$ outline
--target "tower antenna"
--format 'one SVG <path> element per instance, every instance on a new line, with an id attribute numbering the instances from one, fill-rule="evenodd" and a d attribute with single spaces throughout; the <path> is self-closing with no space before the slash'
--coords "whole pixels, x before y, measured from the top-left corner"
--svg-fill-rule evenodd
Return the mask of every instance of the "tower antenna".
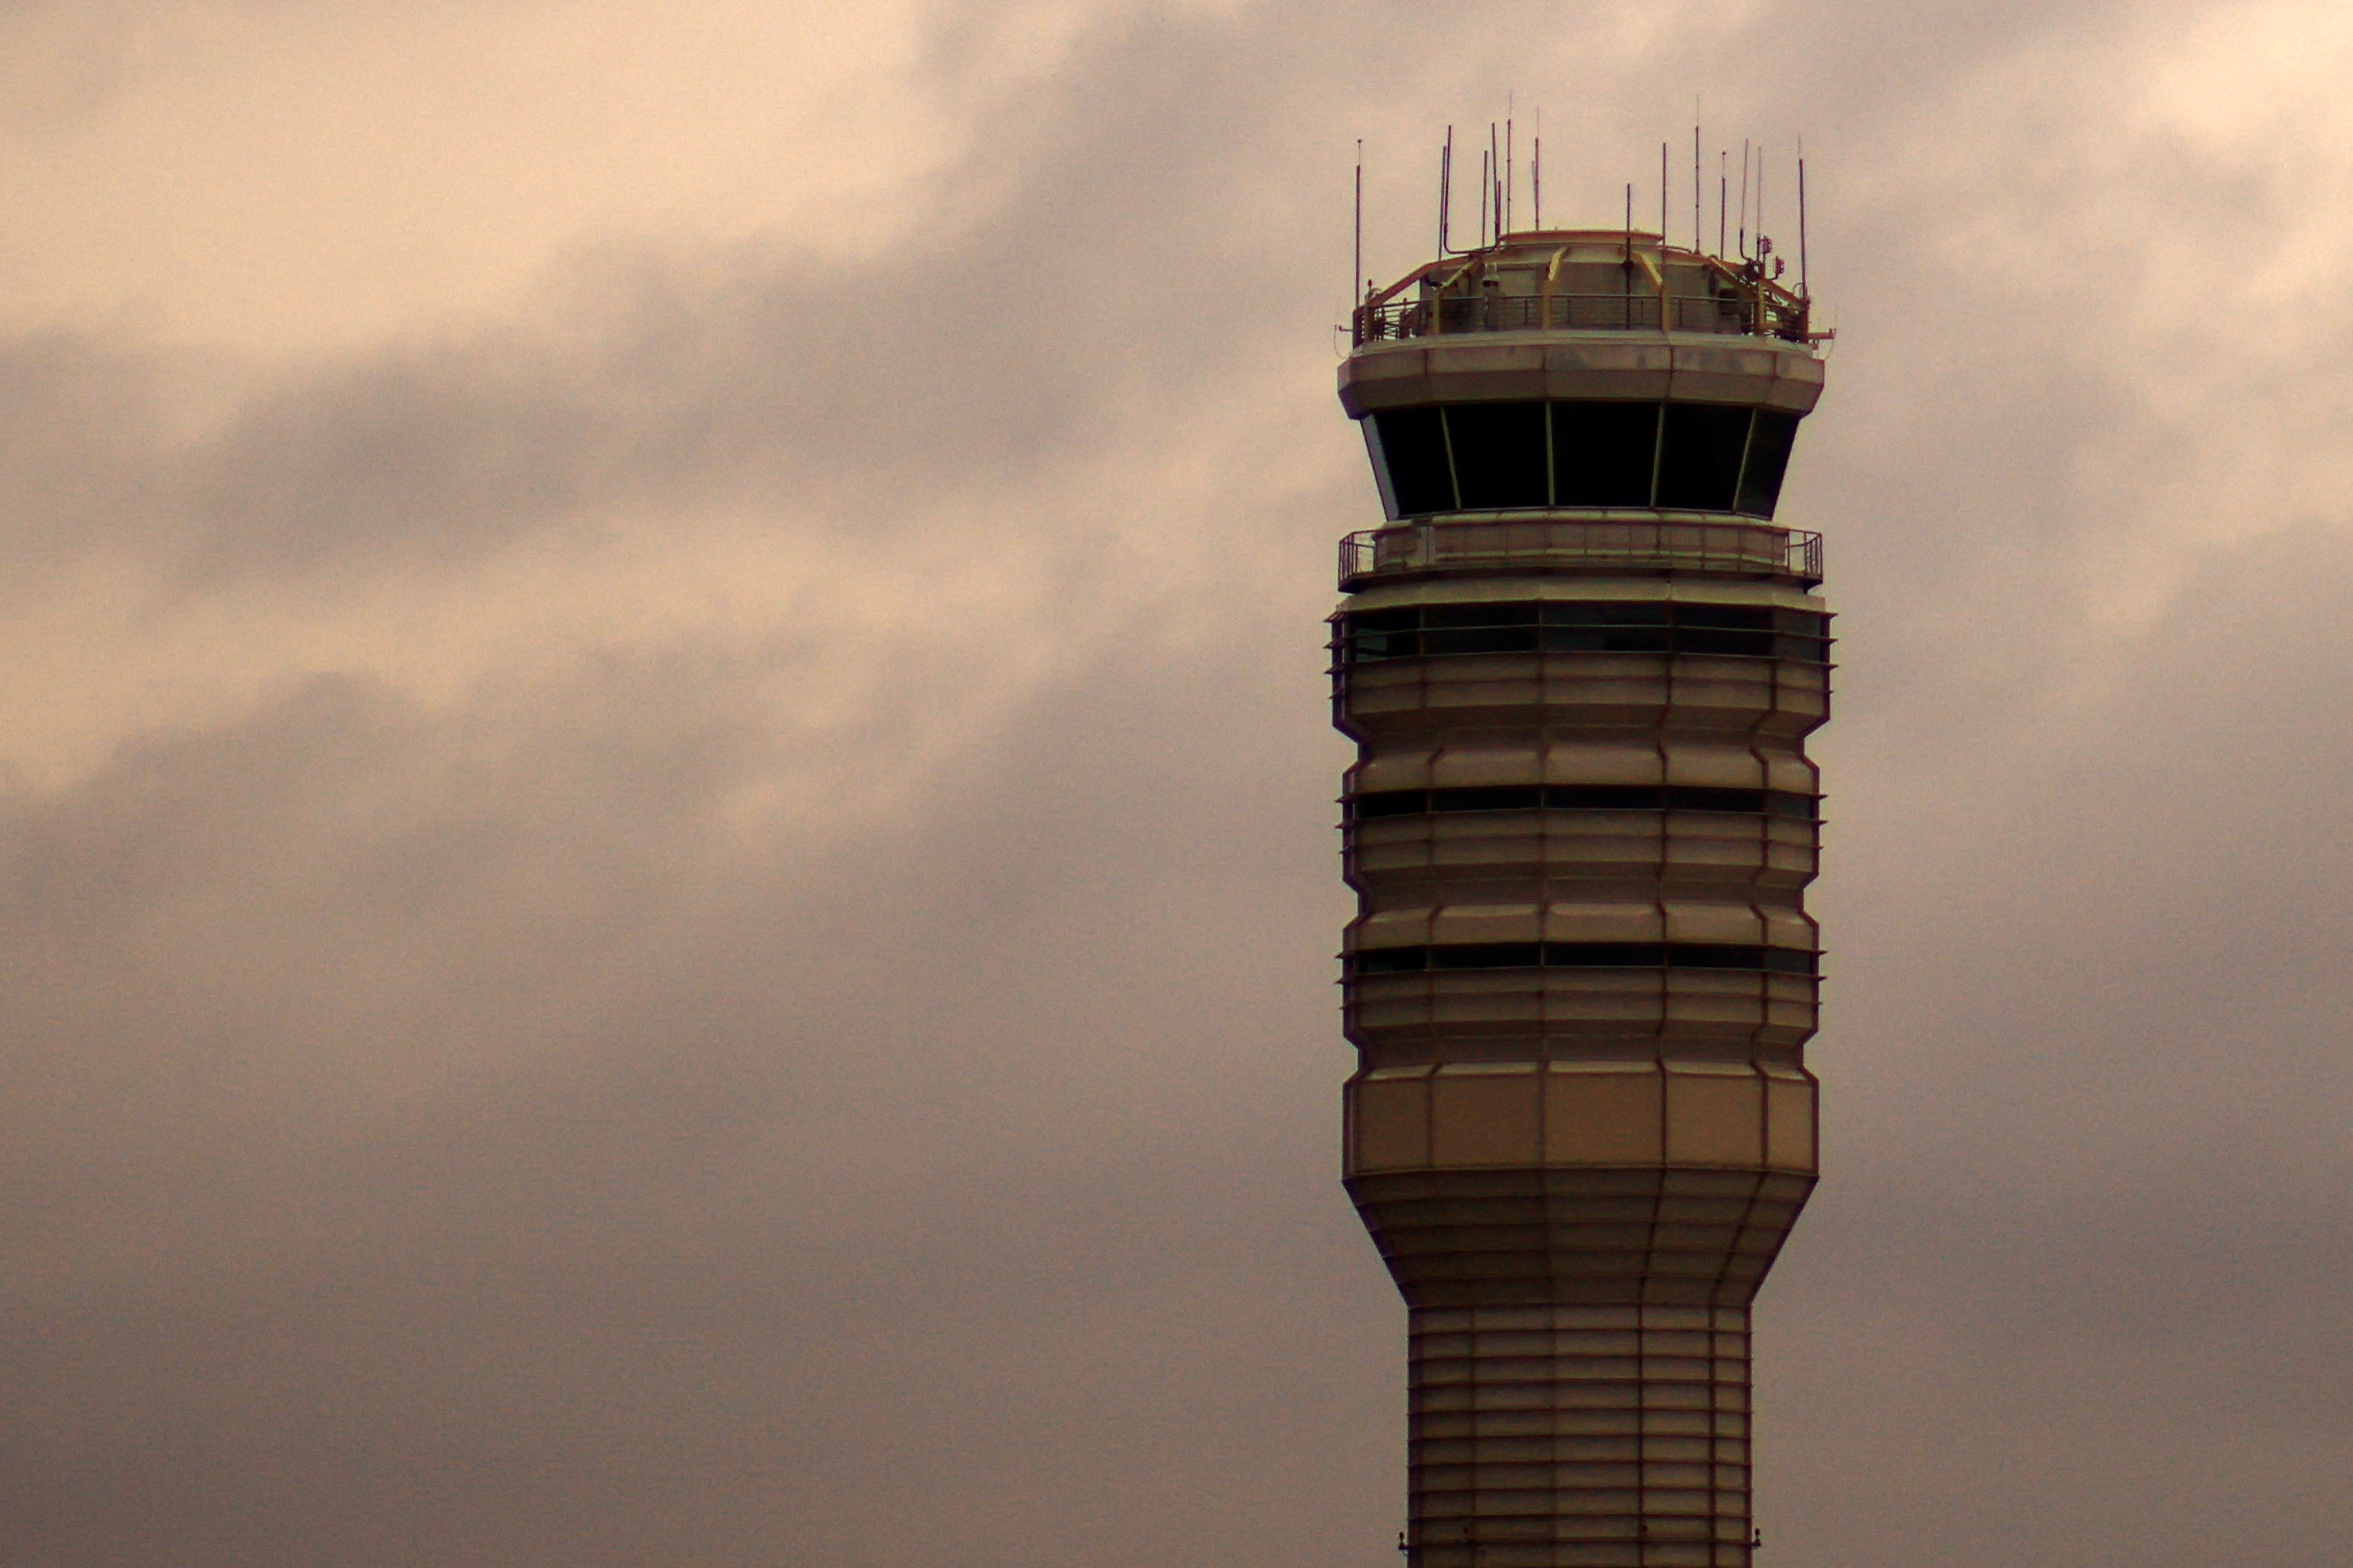
<path id="1" fill-rule="evenodd" d="M 1662 260 L 1667 239 L 1669 203 L 1669 174 L 1670 143 L 1662 140 L 1661 162 L 1661 221 L 1660 237 Z"/>
<path id="2" fill-rule="evenodd" d="M 1361 304 L 1369 287 L 1368 280 L 1364 277 L 1363 256 L 1363 138 L 1356 140 L 1356 156 L 1355 173 L 1355 216 L 1351 290 L 1352 307 Z"/>
<path id="3" fill-rule="evenodd" d="M 1514 102 L 1507 95 L 1507 117 L 1505 121 L 1504 153 L 1504 231 L 1507 233 L 1511 230 L 1515 184 L 1515 163 L 1514 143 Z"/>
<path id="4" fill-rule="evenodd" d="M 1446 138 L 1441 155 L 1439 209 L 1439 252 L 1441 257 L 1450 254 L 1451 163 L 1454 128 L 1450 124 L 1447 128 Z"/>
<path id="5" fill-rule="evenodd" d="M 1695 98 L 1695 112 L 1694 132 L 1694 251 L 1697 253 L 1704 250 L 1704 237 L 1702 198 L 1702 127 L 1699 110 L 1699 102 Z"/>
<path id="6" fill-rule="evenodd" d="M 1532 192 L 1535 212 L 1535 223 L 1537 229 L 1543 229 L 1541 202 L 1541 138 L 1539 134 L 1534 140 L 1532 150 Z"/>
<path id="7" fill-rule="evenodd" d="M 1749 140 L 1744 139 L 1744 162 L 1739 225 L 1736 235 L 1737 253 L 1745 259 L 1748 258 L 1747 237 L 1750 149 Z"/>
<path id="8" fill-rule="evenodd" d="M 1491 121 L 1491 145 L 1489 154 L 1489 184 L 1488 199 L 1492 213 L 1491 235 L 1493 242 L 1501 243 L 1504 212 L 1501 177 L 1503 171 L 1496 123 Z"/>
<path id="9" fill-rule="evenodd" d="M 1492 181 L 1490 154 L 1482 153 L 1479 217 L 1480 225 L 1478 248 L 1484 248 L 1487 243 L 1487 227 Z"/>
<path id="10" fill-rule="evenodd" d="M 1808 278 L 1807 209 L 1805 165 L 1800 138 L 1797 163 L 1800 260 L 1799 294 L 1801 300 L 1810 300 Z"/>
<path id="11" fill-rule="evenodd" d="M 1726 226 L 1726 215 L 1728 200 L 1728 152 L 1720 151 L 1719 208 L 1719 233 L 1716 255 L 1720 259 L 1725 255 Z"/>

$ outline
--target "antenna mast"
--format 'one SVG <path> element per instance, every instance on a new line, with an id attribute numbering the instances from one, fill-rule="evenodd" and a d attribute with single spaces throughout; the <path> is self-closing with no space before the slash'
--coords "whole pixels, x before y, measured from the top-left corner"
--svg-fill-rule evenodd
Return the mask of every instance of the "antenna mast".
<path id="1" fill-rule="evenodd" d="M 1489 205 L 1492 210 L 1491 236 L 1494 242 L 1501 243 L 1504 214 L 1502 182 L 1503 168 L 1495 122 L 1491 122 L 1491 145 L 1489 154 Z"/>
<path id="2" fill-rule="evenodd" d="M 1747 237 L 1750 153 L 1750 144 L 1747 139 L 1744 139 L 1744 162 L 1739 225 L 1736 236 L 1737 254 L 1746 260 L 1748 257 Z"/>
<path id="3" fill-rule="evenodd" d="M 1446 139 L 1441 153 L 1439 211 L 1439 252 L 1441 257 L 1450 254 L 1451 163 L 1453 135 L 1453 128 L 1451 124 L 1447 127 Z"/>
<path id="4" fill-rule="evenodd" d="M 1356 142 L 1356 157 L 1355 174 L 1355 218 L 1351 290 L 1352 306 L 1360 306 L 1369 289 L 1369 281 L 1364 277 L 1363 257 L 1363 141 L 1360 137 Z"/>
<path id="5" fill-rule="evenodd" d="M 1482 153 L 1482 192 L 1480 212 L 1479 248 L 1484 248 L 1487 244 L 1490 197 L 1492 191 L 1492 154 Z"/>
<path id="6" fill-rule="evenodd" d="M 1800 152 L 1797 163 L 1800 259 L 1800 272 L 1799 292 L 1801 300 L 1810 301 L 1810 290 L 1808 278 L 1807 209 L 1805 166 L 1801 140 L 1799 145 Z"/>
<path id="7" fill-rule="evenodd" d="M 1504 232 L 1508 233 L 1511 229 L 1515 183 L 1515 164 L 1513 134 L 1514 131 L 1514 120 L 1507 110 L 1504 142 Z"/>
<path id="8" fill-rule="evenodd" d="M 1631 217 L 1632 186 L 1630 182 L 1625 187 L 1625 231 L 1623 258 L 1621 264 L 1622 295 L 1621 320 L 1630 331 L 1631 326 L 1630 295 L 1632 276 L 1634 268 L 1631 248 Z"/>

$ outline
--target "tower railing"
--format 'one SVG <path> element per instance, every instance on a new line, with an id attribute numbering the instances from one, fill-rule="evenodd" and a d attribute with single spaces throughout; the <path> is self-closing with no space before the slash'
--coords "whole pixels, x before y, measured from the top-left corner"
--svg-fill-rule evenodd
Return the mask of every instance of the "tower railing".
<path id="1" fill-rule="evenodd" d="M 1807 317 L 1801 303 L 1768 291 L 1695 297 L 1661 294 L 1648 289 L 1594 294 L 1510 295 L 1499 294 L 1390 301 L 1361 307 L 1356 313 L 1353 340 L 1356 344 L 1457 333 L 1540 331 L 1660 331 L 1663 316 L 1666 331 L 1722 335 L 1767 335 L 1807 342 Z"/>
<path id="2" fill-rule="evenodd" d="M 1423 521 L 1350 533 L 1339 544 L 1339 586 L 1351 592 L 1388 580 L 1517 567 L 1673 572 L 1788 581 L 1810 589 L 1823 579 L 1822 536 L 1815 532 L 1723 520 L 1614 520 L 1495 517 Z"/>

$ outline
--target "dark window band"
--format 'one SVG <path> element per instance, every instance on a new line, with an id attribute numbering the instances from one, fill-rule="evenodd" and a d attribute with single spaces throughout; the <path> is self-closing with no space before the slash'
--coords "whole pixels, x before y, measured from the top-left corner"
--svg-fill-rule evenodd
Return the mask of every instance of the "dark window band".
<path id="1" fill-rule="evenodd" d="M 1400 517 L 1461 510 L 1532 510 L 1550 507 L 1683 510 L 1773 517 L 1800 416 L 1788 411 L 1704 404 L 1599 401 L 1464 403 L 1382 411 L 1370 417 L 1386 494 Z"/>
<path id="2" fill-rule="evenodd" d="M 1805 822 L 1817 821 L 1818 799 L 1792 792 L 1721 787 L 1634 785 L 1505 785 L 1370 792 L 1347 798 L 1343 804 L 1347 820 L 1366 820 L 1412 815 L 1525 810 L 1605 810 L 1681 811 L 1757 814 Z"/>
<path id="3" fill-rule="evenodd" d="M 1520 942 L 1430 945 L 1365 950 L 1344 957 L 1347 978 L 1448 971 L 1539 968 L 1692 969 L 1757 972 L 1812 976 L 1818 973 L 1818 953 L 1778 947 L 1710 943 L 1583 942 Z"/>
<path id="4" fill-rule="evenodd" d="M 1336 646 L 1343 663 L 1363 663 L 1392 658 L 1532 652 L 1614 652 L 1706 654 L 1828 663 L 1828 616 L 1776 606 L 1659 601 L 1608 601 L 1594 603 L 1544 601 L 1425 605 L 1335 616 Z"/>

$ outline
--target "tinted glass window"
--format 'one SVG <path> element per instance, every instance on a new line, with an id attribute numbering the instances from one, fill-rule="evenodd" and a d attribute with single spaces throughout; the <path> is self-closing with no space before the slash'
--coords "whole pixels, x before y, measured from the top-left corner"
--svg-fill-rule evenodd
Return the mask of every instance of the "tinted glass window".
<path id="1" fill-rule="evenodd" d="M 1374 416 L 1388 469 L 1390 484 L 1400 515 L 1409 516 L 1453 510 L 1455 504 L 1440 409 L 1430 407 L 1384 411 Z"/>
<path id="2" fill-rule="evenodd" d="M 1446 414 L 1461 506 L 1470 509 L 1524 509 L 1546 507 L 1548 484 L 1544 404 L 1537 402 L 1453 405 Z"/>
<path id="3" fill-rule="evenodd" d="M 1541 620 L 1546 626 L 1666 626 L 1670 618 L 1670 605 L 1663 601 L 1605 601 L 1597 603 L 1547 602 L 1541 606 Z"/>
<path id="4" fill-rule="evenodd" d="M 1396 631 L 1411 630 L 1421 625 L 1421 611 L 1415 606 L 1398 609 L 1366 611 L 1351 615 L 1346 619 L 1349 627 L 1358 631 Z"/>
<path id="5" fill-rule="evenodd" d="M 1780 411 L 1758 410 L 1756 414 L 1746 469 L 1741 481 L 1736 510 L 1744 513 L 1768 518 L 1773 515 L 1796 434 L 1799 416 Z"/>
<path id="6" fill-rule="evenodd" d="M 1506 785 L 1503 786 L 1463 786 L 1430 791 L 1430 810 L 1448 813 L 1540 808 L 1543 804 L 1544 790 L 1540 785 Z"/>
<path id="7" fill-rule="evenodd" d="M 1637 626 L 1600 625 L 1545 628 L 1541 646 L 1546 652 L 1606 651 L 1610 652 L 1668 652 L 1675 646 L 1667 626 Z"/>
<path id="8" fill-rule="evenodd" d="M 1533 652 L 1538 648 L 1538 634 L 1534 626 L 1504 626 L 1453 629 L 1431 629 L 1421 634 L 1420 652 L 1432 656 L 1460 654 Z"/>
<path id="9" fill-rule="evenodd" d="M 1372 416 L 1390 500 L 1400 516 L 1419 516 L 1460 508 L 1505 510 L 1563 506 L 1727 510 L 1770 519 L 1774 513 L 1800 416 L 1789 412 L 1698 405 L 1617 402 L 1516 402 L 1389 410 Z"/>
<path id="10" fill-rule="evenodd" d="M 1642 508 L 1650 506 L 1659 405 L 1645 403 L 1555 403 L 1552 407 L 1556 499 L 1561 506 Z"/>
<path id="11" fill-rule="evenodd" d="M 1546 790 L 1546 805 L 1557 809 L 1607 810 L 1659 809 L 1664 791 L 1657 785 L 1549 785 Z"/>
<path id="12" fill-rule="evenodd" d="M 1657 504 L 1662 508 L 1726 511 L 1734 510 L 1750 419 L 1749 409 L 1671 403 L 1665 408 Z"/>
<path id="13" fill-rule="evenodd" d="M 1706 654 L 1827 663 L 1827 618 L 1818 614 L 1753 605 L 1651 602 L 1482 602 L 1356 613 L 1339 616 L 1337 644 L 1344 664 L 1392 658 L 1493 653 L 1577 652 Z"/>
<path id="14" fill-rule="evenodd" d="M 1533 604 L 1477 603 L 1465 605 L 1423 606 L 1421 613 L 1425 630 L 1420 643 L 1421 652 L 1430 655 L 1534 651 L 1538 645 L 1535 626 L 1538 606 Z"/>
<path id="15" fill-rule="evenodd" d="M 1546 631 L 1542 645 L 1546 651 L 1664 652 L 1672 646 L 1669 631 L 1670 606 L 1662 602 L 1600 604 L 1548 603 L 1542 608 Z"/>
<path id="16" fill-rule="evenodd" d="M 1537 622 L 1540 606 L 1537 603 L 1482 601 L 1465 604 L 1438 604 L 1420 607 L 1421 625 L 1434 627 L 1531 626 Z"/>
<path id="17" fill-rule="evenodd" d="M 1661 810 L 1769 815 L 1792 821 L 1814 822 L 1818 805 L 1815 797 L 1791 793 L 1732 787 L 1596 784 L 1527 784 L 1371 792 L 1353 796 L 1345 803 L 1348 818 L 1359 820 L 1416 815 L 1540 809 L 1585 811 L 1617 810 Z"/>
<path id="18" fill-rule="evenodd" d="M 1675 605 L 1675 619 L 1678 625 L 1746 630 L 1774 630 L 1776 612 L 1771 606 L 1697 603 L 1683 603 Z"/>
<path id="19" fill-rule="evenodd" d="M 1810 976 L 1819 973 L 1819 955 L 1811 952 L 1735 944 L 1551 942 L 1540 943 L 1455 944 L 1368 950 L 1348 956 L 1345 965 L 1352 977 L 1423 973 L 1434 970 L 1469 970 L 1511 968 L 1671 968 L 1756 971 Z"/>

